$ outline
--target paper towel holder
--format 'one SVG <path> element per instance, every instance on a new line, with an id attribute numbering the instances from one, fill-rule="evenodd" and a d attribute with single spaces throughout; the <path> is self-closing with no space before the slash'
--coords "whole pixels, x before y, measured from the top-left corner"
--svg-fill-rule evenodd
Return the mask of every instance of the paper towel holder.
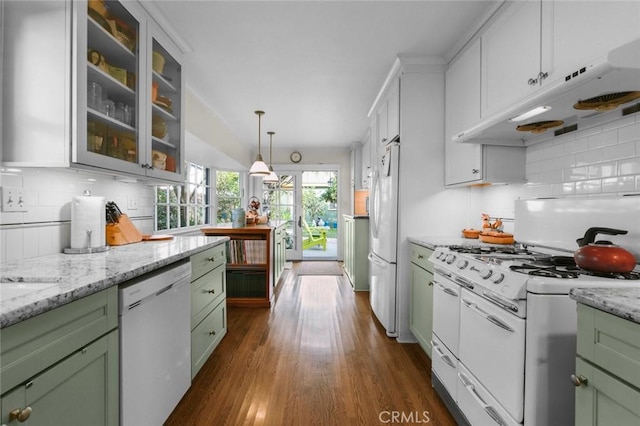
<path id="1" fill-rule="evenodd" d="M 70 247 L 64 248 L 64 254 L 85 254 L 107 252 L 111 247 L 107 245 L 99 247 L 91 247 L 91 242 L 92 232 L 91 228 L 86 230 L 87 238 L 88 242 L 87 247 L 83 248 L 72 248 Z M 91 196 L 91 191 L 87 189 L 83 191 L 83 196 Z"/>

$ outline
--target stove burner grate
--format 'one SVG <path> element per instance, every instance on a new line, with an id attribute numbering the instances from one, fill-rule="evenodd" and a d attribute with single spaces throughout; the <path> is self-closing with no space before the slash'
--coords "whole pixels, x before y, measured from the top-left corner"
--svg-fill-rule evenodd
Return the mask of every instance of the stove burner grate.
<path id="1" fill-rule="evenodd" d="M 640 280 L 640 273 L 634 271 L 627 273 L 612 273 L 588 271 L 575 266 L 544 266 L 526 263 L 519 265 L 511 265 L 509 269 L 515 272 L 531 275 L 553 278 L 575 279 L 582 275 L 584 275 L 609 279 L 634 280 Z"/>
<path id="2" fill-rule="evenodd" d="M 528 254 L 532 254 L 528 249 L 519 247 L 511 246 L 498 247 L 496 246 L 473 246 L 457 245 L 449 246 L 449 250 L 460 253 L 469 254 L 479 255 L 495 253 L 504 254 L 519 255 Z"/>
<path id="3" fill-rule="evenodd" d="M 552 278 L 574 279 L 579 277 L 580 273 L 579 271 L 570 270 L 567 268 L 560 269 L 554 266 L 542 266 L 526 264 L 520 265 L 511 265 L 510 269 L 516 272 L 531 275 Z"/>

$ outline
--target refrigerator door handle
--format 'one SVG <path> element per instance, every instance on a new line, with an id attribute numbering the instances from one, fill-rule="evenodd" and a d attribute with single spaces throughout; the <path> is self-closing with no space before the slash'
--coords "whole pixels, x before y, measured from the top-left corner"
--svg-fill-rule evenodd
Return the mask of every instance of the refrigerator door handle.
<path id="1" fill-rule="evenodd" d="M 373 172 L 372 179 L 372 190 L 370 196 L 370 208 L 372 211 L 371 217 L 371 222 L 372 234 L 374 238 L 378 238 L 378 226 L 379 212 L 380 206 L 378 205 L 379 193 L 379 175 L 377 167 Z"/>
<path id="2" fill-rule="evenodd" d="M 369 253 L 368 258 L 371 262 L 383 268 L 386 268 L 386 264 L 371 253 Z"/>

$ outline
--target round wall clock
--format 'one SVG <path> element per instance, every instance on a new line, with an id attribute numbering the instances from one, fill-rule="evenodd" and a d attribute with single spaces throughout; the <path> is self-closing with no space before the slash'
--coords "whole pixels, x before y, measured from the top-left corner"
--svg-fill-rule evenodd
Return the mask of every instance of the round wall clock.
<path id="1" fill-rule="evenodd" d="M 302 157 L 300 153 L 301 152 L 295 151 L 290 154 L 290 160 L 294 163 L 298 163 L 301 161 Z"/>

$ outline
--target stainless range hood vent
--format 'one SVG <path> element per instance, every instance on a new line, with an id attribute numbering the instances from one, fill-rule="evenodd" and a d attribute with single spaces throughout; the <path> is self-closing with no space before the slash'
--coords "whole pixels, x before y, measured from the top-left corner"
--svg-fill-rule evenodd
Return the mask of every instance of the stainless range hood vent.
<path id="1" fill-rule="evenodd" d="M 638 103 L 634 105 L 623 109 L 622 112 L 622 116 L 625 116 L 639 112 L 640 112 L 640 103 Z"/>
<path id="2" fill-rule="evenodd" d="M 575 109 L 573 105 L 582 100 L 611 96 L 619 92 L 640 91 L 640 38 L 611 51 L 611 52 L 601 59 L 577 68 L 572 72 L 553 81 L 545 83 L 536 93 L 508 108 L 481 120 L 470 128 L 451 137 L 454 142 L 461 142 L 494 145 L 506 145 L 521 146 L 543 139 L 545 135 L 525 134 L 516 130 L 516 126 L 510 119 L 540 106 L 549 106 L 552 108 L 534 117 L 540 121 L 562 120 L 568 127 L 573 123 L 580 123 L 582 129 L 588 124 L 588 120 L 609 113 L 612 118 L 621 116 L 620 108 L 609 111 L 600 111 Z"/>
<path id="3" fill-rule="evenodd" d="M 578 128 L 578 123 L 570 125 L 557 130 L 554 132 L 554 136 L 559 136 L 576 131 Z"/>

